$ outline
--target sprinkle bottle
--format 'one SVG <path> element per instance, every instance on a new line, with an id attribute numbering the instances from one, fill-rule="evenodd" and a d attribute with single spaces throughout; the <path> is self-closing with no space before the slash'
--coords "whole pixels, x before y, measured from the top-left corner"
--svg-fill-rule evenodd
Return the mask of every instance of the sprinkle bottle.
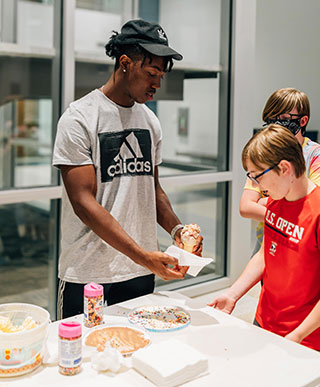
<path id="1" fill-rule="evenodd" d="M 88 283 L 90 284 L 85 285 L 84 290 L 84 325 L 89 328 L 103 323 L 103 313 L 104 297 L 103 286 L 92 282 Z"/>
<path id="2" fill-rule="evenodd" d="M 64 375 L 74 375 L 79 373 L 81 369 L 82 351 L 82 328 L 80 323 L 71 321 L 69 322 L 64 322 L 60 323 L 58 332 L 59 336 L 59 372 Z"/>

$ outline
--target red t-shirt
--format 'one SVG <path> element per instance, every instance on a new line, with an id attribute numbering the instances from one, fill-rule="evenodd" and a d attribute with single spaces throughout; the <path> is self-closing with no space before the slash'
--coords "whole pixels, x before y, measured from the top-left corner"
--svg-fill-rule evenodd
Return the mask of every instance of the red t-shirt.
<path id="1" fill-rule="evenodd" d="M 285 199 L 275 200 L 269 198 L 265 218 L 265 236 L 264 243 L 265 269 L 263 275 L 263 284 L 256 315 L 256 320 L 263 328 L 283 336 L 295 329 L 306 317 L 320 299 L 320 187 L 316 187 L 312 192 L 305 197 L 291 203 Z M 320 350 L 320 327 L 304 339 L 301 343 L 313 349 Z"/>

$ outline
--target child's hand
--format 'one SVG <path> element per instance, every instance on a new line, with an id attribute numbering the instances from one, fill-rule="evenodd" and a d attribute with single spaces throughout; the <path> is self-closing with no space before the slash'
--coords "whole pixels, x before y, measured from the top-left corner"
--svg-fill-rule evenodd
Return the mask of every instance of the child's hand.
<path id="1" fill-rule="evenodd" d="M 228 314 L 231 314 L 235 306 L 236 302 L 233 298 L 229 296 L 225 293 L 217 297 L 210 303 L 207 305 L 213 307 Z"/>
<path id="2" fill-rule="evenodd" d="M 293 331 L 286 335 L 285 338 L 289 340 L 294 342 L 299 343 L 303 340 L 302 339 L 296 332 L 295 334 L 295 330 L 293 330 Z"/>

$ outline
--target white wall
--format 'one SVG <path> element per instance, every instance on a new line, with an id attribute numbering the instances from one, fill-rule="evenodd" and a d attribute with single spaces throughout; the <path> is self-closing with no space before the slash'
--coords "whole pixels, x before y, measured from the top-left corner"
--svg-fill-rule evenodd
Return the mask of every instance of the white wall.
<path id="1" fill-rule="evenodd" d="M 239 167 L 242 148 L 250 137 L 253 127 L 259 127 L 262 123 L 261 114 L 267 99 L 275 90 L 285 87 L 293 87 L 304 91 L 309 97 L 311 105 L 311 119 L 307 129 L 320 129 L 320 110 L 318 106 L 320 99 L 320 74 L 319 70 L 320 54 L 320 22 L 320 0 L 235 0 L 234 5 L 233 57 L 232 94 L 232 155 L 233 159 L 232 168 L 234 175 L 232 186 L 232 219 L 230 232 L 232 239 L 230 261 L 230 278 L 235 279 L 243 269 L 247 259 L 243 253 L 250 245 L 248 232 L 244 230 L 250 221 L 239 217 L 238 208 L 240 195 L 243 187 L 243 169 Z"/>
<path id="2" fill-rule="evenodd" d="M 252 111 L 255 119 L 256 127 L 262 124 L 261 114 L 266 101 L 273 91 L 283 87 L 293 87 L 303 91 L 309 96 L 311 107 L 311 119 L 307 129 L 320 130 L 320 111 L 318 107 L 320 100 L 320 74 L 319 70 L 320 62 L 320 0 L 257 0 L 256 33 L 255 66 L 254 80 L 255 84 L 255 101 Z"/>

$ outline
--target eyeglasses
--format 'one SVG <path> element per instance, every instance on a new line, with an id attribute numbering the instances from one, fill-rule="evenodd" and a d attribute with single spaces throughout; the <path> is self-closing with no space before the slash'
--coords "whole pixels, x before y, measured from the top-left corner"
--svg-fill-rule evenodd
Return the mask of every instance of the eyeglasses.
<path id="1" fill-rule="evenodd" d="M 259 184 L 258 180 L 256 180 L 266 173 L 278 166 L 278 164 L 275 165 L 267 169 L 261 173 L 254 177 L 250 175 L 249 171 L 246 175 L 250 180 L 257 184 Z"/>
<path id="2" fill-rule="evenodd" d="M 303 116 L 303 114 L 296 114 L 286 113 L 282 113 L 284 114 L 277 115 L 276 118 L 277 120 L 282 119 L 287 119 L 292 120 L 298 118 L 302 118 Z M 283 115 L 288 116 L 290 117 L 282 117 L 280 116 L 285 116 Z"/>

